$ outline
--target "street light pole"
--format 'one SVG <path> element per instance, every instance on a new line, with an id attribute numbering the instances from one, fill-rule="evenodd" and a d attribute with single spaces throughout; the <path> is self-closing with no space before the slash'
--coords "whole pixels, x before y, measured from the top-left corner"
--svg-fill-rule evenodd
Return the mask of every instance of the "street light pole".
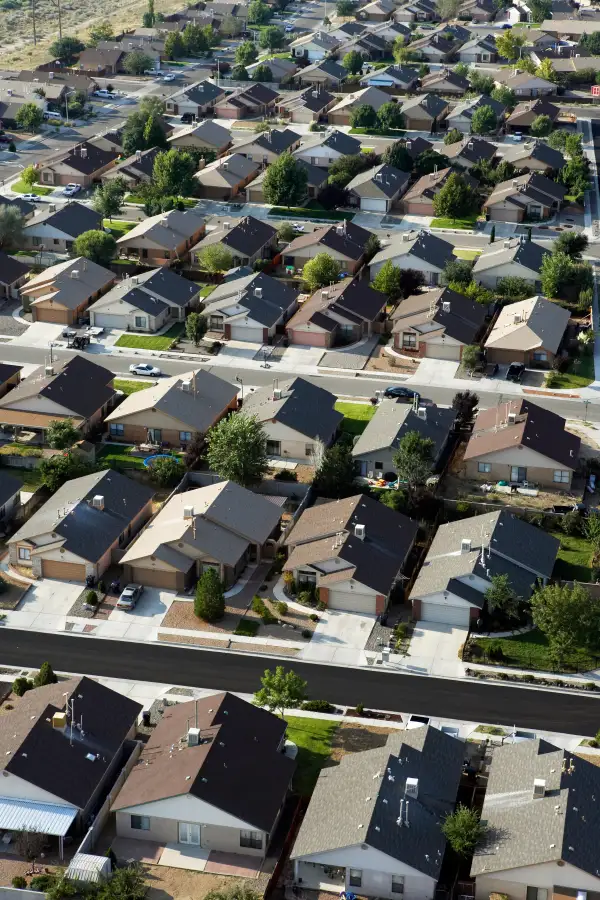
<path id="1" fill-rule="evenodd" d="M 67 126 L 69 123 L 68 99 L 68 97 L 76 93 L 75 89 L 72 91 L 68 91 L 65 96 L 65 110 Z"/>

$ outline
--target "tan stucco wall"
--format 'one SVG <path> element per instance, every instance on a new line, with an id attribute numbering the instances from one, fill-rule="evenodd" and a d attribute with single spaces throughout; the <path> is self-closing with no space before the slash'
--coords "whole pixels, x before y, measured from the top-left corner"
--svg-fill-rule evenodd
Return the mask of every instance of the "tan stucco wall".
<path id="1" fill-rule="evenodd" d="M 466 465 L 466 477 L 483 481 L 510 480 L 511 469 L 512 465 L 524 465 L 519 460 L 518 453 L 505 463 L 491 462 L 491 473 L 479 473 L 478 468 L 478 460 L 467 460 Z M 572 477 L 572 471 L 568 483 L 558 483 L 553 480 L 554 471 L 565 468 L 557 463 L 550 468 L 526 466 L 528 481 L 562 490 L 569 489 Z"/>

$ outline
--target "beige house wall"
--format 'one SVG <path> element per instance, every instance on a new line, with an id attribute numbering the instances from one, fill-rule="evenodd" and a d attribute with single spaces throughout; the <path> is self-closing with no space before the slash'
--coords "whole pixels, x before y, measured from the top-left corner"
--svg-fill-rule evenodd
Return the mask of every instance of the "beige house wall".
<path id="1" fill-rule="evenodd" d="M 519 460 L 519 455 L 512 452 L 512 458 L 508 454 L 505 462 L 496 461 L 491 463 L 491 471 L 487 473 L 478 472 L 478 463 L 487 461 L 484 456 L 478 460 L 474 459 L 466 461 L 466 478 L 487 481 L 510 480 L 511 466 L 524 465 Z M 527 481 L 562 490 L 569 489 L 573 474 L 571 470 L 568 482 L 559 483 L 554 481 L 554 471 L 563 468 L 560 464 L 556 463 L 550 468 L 526 466 L 527 474 Z"/>

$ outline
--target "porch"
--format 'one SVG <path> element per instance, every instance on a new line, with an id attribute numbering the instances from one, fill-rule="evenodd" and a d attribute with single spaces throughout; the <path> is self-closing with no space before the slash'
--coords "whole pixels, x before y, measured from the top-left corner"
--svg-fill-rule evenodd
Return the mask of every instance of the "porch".
<path id="1" fill-rule="evenodd" d="M 304 889 L 338 894 L 346 889 L 346 868 L 303 861 L 294 861 L 294 883 Z"/>
<path id="2" fill-rule="evenodd" d="M 249 878 L 257 879 L 263 868 L 264 861 L 261 857 L 210 850 L 196 845 L 175 842 L 157 843 L 126 838 L 116 837 L 113 841 L 111 847 L 120 862 L 138 862 L 148 865 L 155 865 L 183 869 L 215 875 Z"/>

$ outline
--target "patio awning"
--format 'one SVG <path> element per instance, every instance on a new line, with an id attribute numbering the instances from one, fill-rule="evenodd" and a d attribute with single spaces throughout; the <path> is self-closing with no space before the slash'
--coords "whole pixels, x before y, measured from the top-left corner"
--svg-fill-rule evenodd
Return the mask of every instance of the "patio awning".
<path id="1" fill-rule="evenodd" d="M 24 800 L 19 800 L 0 797 L 0 829 L 15 831 L 33 831 L 42 834 L 62 837 L 66 835 L 73 821 L 77 817 L 78 810 L 72 807 Z"/>

